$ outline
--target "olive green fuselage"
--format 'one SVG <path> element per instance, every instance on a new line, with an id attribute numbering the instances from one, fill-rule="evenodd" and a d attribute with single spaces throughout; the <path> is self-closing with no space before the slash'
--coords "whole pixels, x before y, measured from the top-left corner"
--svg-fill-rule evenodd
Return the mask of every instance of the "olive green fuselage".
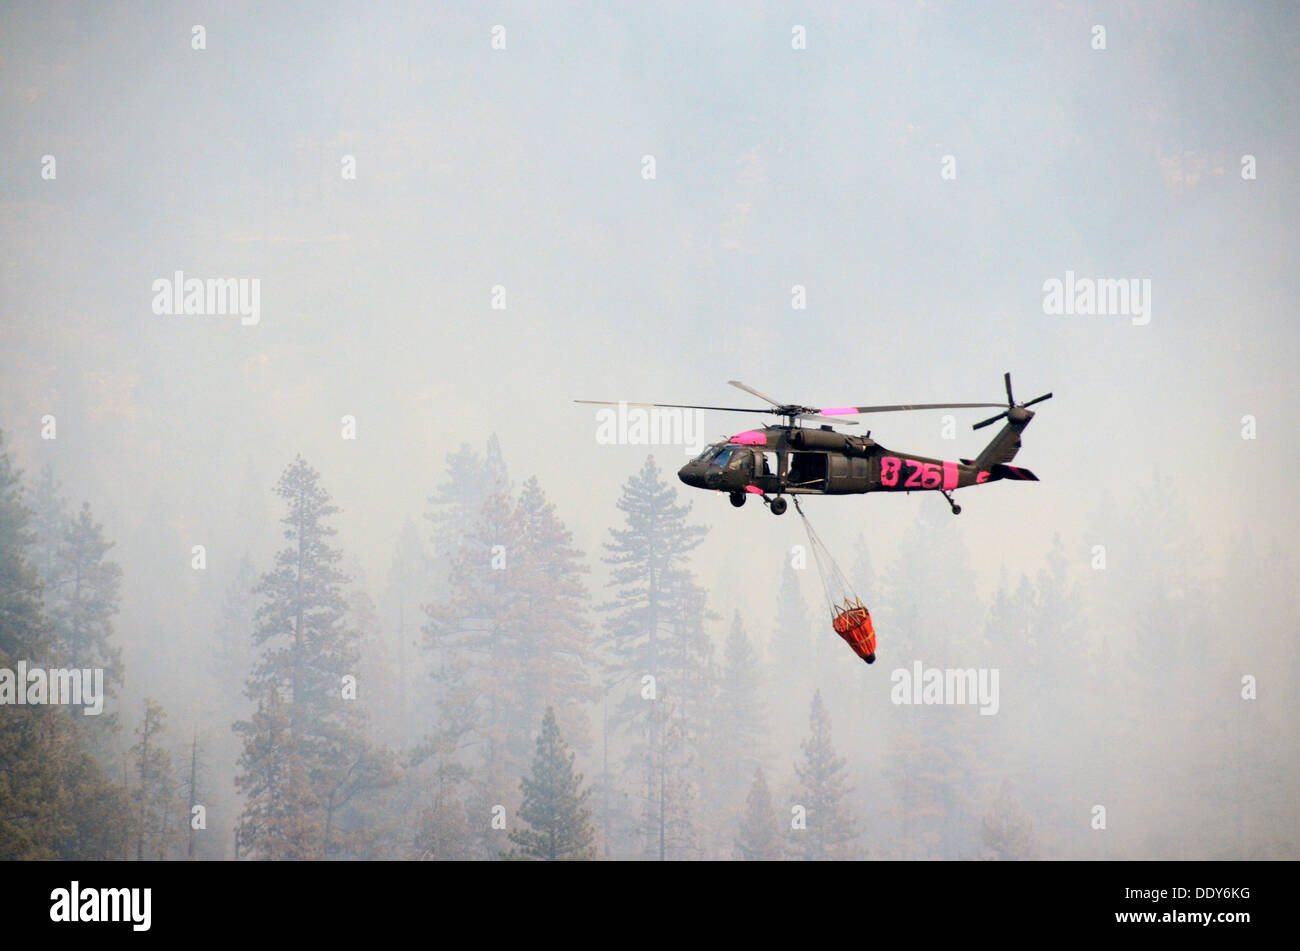
<path id="1" fill-rule="evenodd" d="M 796 494 L 843 495 L 885 491 L 947 491 L 1006 478 L 1036 480 L 1032 473 L 1006 464 L 1014 457 L 1020 446 L 1020 434 L 1034 414 L 1016 407 L 1001 430 L 976 459 L 944 460 L 885 448 L 870 438 L 840 433 L 828 427 L 769 426 L 737 434 L 729 440 L 711 446 L 679 470 L 680 481 L 693 487 L 726 492 L 769 495 Z"/>

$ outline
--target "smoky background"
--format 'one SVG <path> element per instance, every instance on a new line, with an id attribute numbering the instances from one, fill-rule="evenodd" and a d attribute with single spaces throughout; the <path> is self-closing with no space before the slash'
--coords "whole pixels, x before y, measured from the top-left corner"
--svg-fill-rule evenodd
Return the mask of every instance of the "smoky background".
<path id="1" fill-rule="evenodd" d="M 397 780 L 351 801 L 345 824 L 361 836 L 330 857 L 494 857 L 510 844 L 489 824 L 495 804 L 514 817 L 545 700 L 568 710 L 563 724 L 587 783 L 600 856 L 696 858 L 734 857 L 756 766 L 764 767 L 783 854 L 806 854 L 789 809 L 809 797 L 799 771 L 817 690 L 843 772 L 829 857 L 1295 858 L 1297 838 L 1295 439 L 1294 221 L 1297 213 L 1296 12 L 1269 5 L 1088 6 L 668 5 L 629 10 L 501 5 L 225 5 L 218 10 L 10 4 L 0 16 L 6 162 L 0 164 L 0 426 L 33 508 L 46 466 L 71 517 L 86 500 L 122 576 L 110 641 L 121 652 L 116 729 L 90 743 L 110 780 L 130 790 L 146 696 L 168 713 L 164 742 L 180 783 L 198 747 L 210 814 L 199 857 L 228 858 L 246 797 L 235 788 L 242 739 L 230 727 L 257 709 L 243 688 L 257 661 L 254 586 L 284 545 L 275 483 L 300 453 L 333 499 L 367 738 L 392 751 Z M 868 669 L 830 632 L 814 572 L 790 567 L 801 525 L 678 485 L 682 447 L 598 444 L 594 412 L 572 398 L 737 404 L 728 378 L 807 404 L 1000 399 L 1004 370 L 1026 396 L 1051 390 L 1016 459 L 1042 479 L 960 493 L 961 517 L 927 495 L 808 500 L 806 511 L 873 611 L 881 658 Z M 512 752 L 493 764 L 475 743 L 412 766 L 411 754 L 448 719 L 427 607 L 473 618 L 506 578 L 455 570 L 456 552 L 492 543 L 481 505 L 494 487 L 517 505 L 531 477 L 569 533 L 583 595 L 565 629 L 582 632 L 578 681 L 524 668 L 516 648 L 474 655 L 471 687 L 513 682 L 509 716 L 490 720 Z M 700 596 L 674 622 L 702 683 L 667 682 L 680 734 L 651 755 L 636 686 L 608 610 L 620 590 L 606 546 L 629 523 L 617 503 L 651 456 L 683 531 L 707 529 L 678 565 Z M 892 704 L 889 673 L 917 662 L 1000 670 L 1000 710 Z M 261 320 L 154 315 L 151 283 L 174 273 L 260 280 Z M 1043 283 L 1066 274 L 1152 281 L 1152 321 L 1044 314 Z M 862 423 L 882 445 L 950 459 L 979 452 L 972 410 L 946 440 L 942 413 L 877 416 Z M 750 420 L 713 414 L 709 439 L 744 430 Z M 728 668 L 727 643 L 738 629 L 754 655 Z M 183 825 L 159 847 L 182 858 L 189 841 Z M 671 778 L 678 793 L 652 791 L 646 769 Z"/>

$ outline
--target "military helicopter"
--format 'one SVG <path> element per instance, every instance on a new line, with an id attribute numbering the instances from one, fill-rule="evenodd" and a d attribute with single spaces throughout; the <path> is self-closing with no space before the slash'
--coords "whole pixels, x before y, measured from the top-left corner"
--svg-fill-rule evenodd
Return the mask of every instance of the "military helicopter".
<path id="1" fill-rule="evenodd" d="M 1005 408 L 1002 403 L 938 403 L 818 408 L 780 402 L 739 381 L 728 383 L 771 404 L 771 408 L 747 408 L 630 402 L 622 405 L 769 414 L 785 418 L 785 423 L 737 433 L 724 441 L 713 444 L 679 470 L 679 479 L 688 486 L 728 493 L 733 506 L 742 507 L 751 494 L 760 498 L 776 516 L 788 510 L 784 495 L 846 495 L 879 492 L 937 491 L 943 495 L 955 516 L 962 511 L 951 495 L 956 489 L 1005 479 L 1039 481 L 1030 470 L 1009 465 L 1021 446 L 1020 435 L 1035 415 L 1028 407 L 1053 397 L 1051 392 L 1022 403 L 1015 403 L 1009 372 L 1003 375 L 1007 397 Z M 867 435 L 857 436 L 835 431 L 830 424 L 857 425 L 857 421 L 840 417 L 869 413 L 998 407 L 999 413 L 972 426 L 975 431 L 1005 418 L 1006 424 L 974 459 L 942 460 L 886 449 Z M 574 401 L 594 405 L 621 405 L 606 401 Z M 822 423 L 818 429 L 802 426 L 804 422 Z"/>

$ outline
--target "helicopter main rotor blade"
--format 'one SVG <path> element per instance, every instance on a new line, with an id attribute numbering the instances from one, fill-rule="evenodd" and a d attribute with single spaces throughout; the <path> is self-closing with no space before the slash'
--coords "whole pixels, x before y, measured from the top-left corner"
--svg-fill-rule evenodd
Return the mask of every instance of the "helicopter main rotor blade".
<path id="1" fill-rule="evenodd" d="M 770 414 L 773 410 L 765 409 L 707 406 L 680 404 L 666 404 L 643 402 L 574 400 L 575 403 L 594 405 L 617 406 L 672 408 L 725 411 L 730 412 L 744 412 Z"/>
<path id="2" fill-rule="evenodd" d="M 849 407 L 827 408 L 821 408 L 817 411 L 823 415 L 842 415 L 884 412 L 941 409 L 1003 407 L 1001 403 L 940 403 L 936 404 L 905 404 Z"/>
<path id="3" fill-rule="evenodd" d="M 784 405 L 751 387 L 739 381 L 727 381 L 731 385 L 758 397 L 772 404 L 773 406 L 780 407 Z"/>
<path id="4" fill-rule="evenodd" d="M 830 423 L 841 425 L 859 425 L 858 421 L 839 417 L 834 417 L 810 413 L 800 413 L 795 416 L 796 419 Z"/>

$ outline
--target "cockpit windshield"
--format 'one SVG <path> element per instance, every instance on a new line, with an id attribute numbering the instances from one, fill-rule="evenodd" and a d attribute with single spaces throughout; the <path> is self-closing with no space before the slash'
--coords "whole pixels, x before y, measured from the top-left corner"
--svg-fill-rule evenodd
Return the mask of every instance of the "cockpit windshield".
<path id="1" fill-rule="evenodd" d="M 725 468 L 733 453 L 732 447 L 726 447 L 720 450 L 715 457 L 710 461 L 714 464 Z"/>
<path id="2" fill-rule="evenodd" d="M 714 456 L 719 452 L 722 447 L 714 445 L 708 447 L 696 457 L 696 461 L 705 462 L 712 461 Z"/>

